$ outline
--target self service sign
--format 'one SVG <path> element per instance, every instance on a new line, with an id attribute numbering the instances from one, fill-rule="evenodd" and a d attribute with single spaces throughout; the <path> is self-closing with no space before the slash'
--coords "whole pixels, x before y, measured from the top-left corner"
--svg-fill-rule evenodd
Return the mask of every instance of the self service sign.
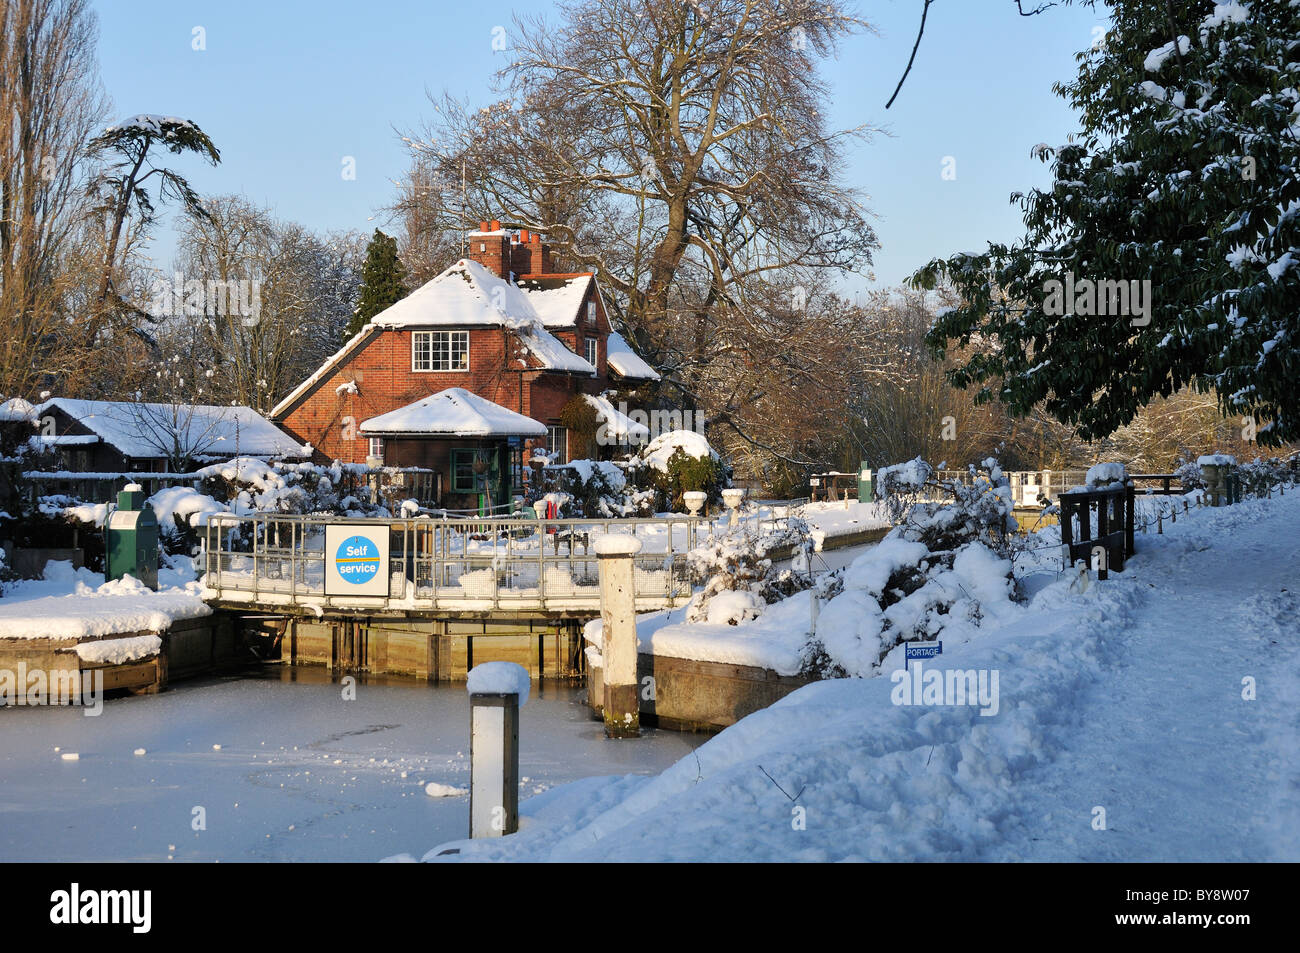
<path id="1" fill-rule="evenodd" d="M 385 525 L 361 524 L 334 524 L 326 527 L 325 546 L 325 595 L 350 596 L 387 596 L 389 592 L 389 528 Z"/>

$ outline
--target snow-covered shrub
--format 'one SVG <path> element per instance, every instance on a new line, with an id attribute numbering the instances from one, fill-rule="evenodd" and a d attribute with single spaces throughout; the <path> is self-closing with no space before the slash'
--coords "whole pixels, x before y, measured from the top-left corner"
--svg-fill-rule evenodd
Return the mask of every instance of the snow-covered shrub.
<path id="1" fill-rule="evenodd" d="M 951 495 L 952 502 L 917 502 L 910 505 L 899 521 L 898 531 L 905 539 L 923 543 L 932 553 L 951 552 L 972 541 L 982 541 L 1004 555 L 1009 555 L 1011 544 L 1010 534 L 1018 527 L 1013 514 L 1014 503 L 1009 482 L 995 459 L 989 458 L 983 461 L 981 473 L 973 464 L 969 468 L 972 480 L 969 484 L 956 480 L 940 481 L 937 485 L 940 491 Z"/>
<path id="2" fill-rule="evenodd" d="M 918 502 L 933 474 L 933 468 L 919 456 L 910 461 L 880 468 L 876 476 L 876 490 L 885 503 L 890 520 L 896 523 Z"/>
<path id="3" fill-rule="evenodd" d="M 329 467 L 310 463 L 272 465 L 253 458 L 238 458 L 196 471 L 202 476 L 197 488 L 199 493 L 227 505 L 230 512 L 241 515 L 255 513 L 312 514 L 367 516 L 391 516 L 389 507 L 370 503 L 367 481 L 371 470 L 363 465 L 333 463 Z M 395 488 L 395 493 L 401 498 L 403 488 Z"/>
<path id="4" fill-rule="evenodd" d="M 639 489 L 629 482 L 622 467 L 611 462 L 587 460 L 573 460 L 558 472 L 565 475 L 558 487 L 571 498 L 563 515 L 608 518 L 618 518 L 653 515 L 655 495 L 653 490 Z"/>
<path id="5" fill-rule="evenodd" d="M 804 675 L 821 677 L 878 675 L 887 656 L 903 642 L 941 638 L 968 639 L 987 615 L 1006 616 L 1021 597 L 1012 572 L 1009 532 L 1015 528 L 1009 483 L 994 459 L 984 461 L 985 474 L 972 471 L 972 482 L 944 481 L 937 485 L 953 497 L 950 503 L 914 502 L 896 528 L 844 570 L 819 584 L 821 597 L 829 600 L 820 611 L 816 631 L 803 652 Z M 928 469 L 920 460 L 909 466 L 914 475 Z"/>
<path id="6" fill-rule="evenodd" d="M 811 583 L 807 575 L 786 568 L 774 574 L 772 562 L 754 535 L 740 531 L 715 538 L 687 554 L 693 584 L 701 587 L 693 596 L 686 609 L 686 622 L 726 622 L 733 625 L 756 618 L 767 604 L 783 599 L 807 587 Z"/>
<path id="7" fill-rule="evenodd" d="M 1258 458 L 1248 463 L 1241 464 L 1238 471 L 1241 480 L 1243 495 L 1266 496 L 1272 488 L 1288 484 L 1294 479 L 1295 473 L 1287 463 L 1276 457 L 1270 458 Z"/>
<path id="8" fill-rule="evenodd" d="M 193 486 L 177 485 L 159 490 L 148 500 L 158 520 L 161 550 L 166 554 L 195 555 L 199 552 L 202 528 L 212 514 L 228 512 L 227 507 L 211 497 L 200 493 Z"/>
<path id="9" fill-rule="evenodd" d="M 651 441 L 629 462 L 628 475 L 637 488 L 654 490 L 657 496 L 656 509 L 682 511 L 684 507 L 683 494 L 688 491 L 706 492 L 710 504 L 720 503 L 721 490 L 730 485 L 730 472 L 703 435 L 691 430 L 678 430 L 665 433 Z"/>
<path id="10" fill-rule="evenodd" d="M 1203 489 L 1205 485 L 1201 468 L 1198 462 L 1182 459 L 1174 471 L 1185 490 Z"/>

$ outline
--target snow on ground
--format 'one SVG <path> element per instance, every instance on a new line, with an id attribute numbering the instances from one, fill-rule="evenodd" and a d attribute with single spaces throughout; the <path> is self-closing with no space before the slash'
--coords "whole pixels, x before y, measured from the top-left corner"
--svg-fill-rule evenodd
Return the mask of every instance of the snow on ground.
<path id="1" fill-rule="evenodd" d="M 823 502 L 806 504 L 799 514 L 813 530 L 822 532 L 826 538 L 853 534 L 869 530 L 888 528 L 891 524 L 884 504 L 880 502 L 862 502 L 850 501 L 847 506 L 842 502 Z"/>
<path id="2" fill-rule="evenodd" d="M 163 567 L 159 571 L 159 589 L 155 592 L 131 576 L 106 582 L 103 574 L 83 568 L 74 569 L 69 561 L 52 561 L 46 564 L 44 579 L 22 581 L 7 585 L 0 600 L 0 638 L 92 638 L 128 633 L 164 631 L 176 620 L 209 615 L 212 611 L 201 599 L 201 587 L 192 573 Z"/>
<path id="3" fill-rule="evenodd" d="M 1300 607 L 1300 493 L 1223 508 L 1196 510 L 1160 535 L 1144 534 L 1124 572 L 1083 588 L 1074 572 L 1046 580 L 1021 616 L 923 664 L 932 669 L 981 673 L 998 688 L 996 705 L 894 704 L 902 687 L 889 676 L 817 682 L 740 721 L 656 777 L 588 779 L 522 802 L 522 832 L 496 841 L 459 842 L 462 860 L 1092 860 L 1169 861 L 1300 860 L 1300 662 L 1296 623 Z"/>
<path id="4" fill-rule="evenodd" d="M 0 711 L 0 862 L 369 861 L 465 835 L 468 827 L 470 701 L 463 686 L 404 679 L 360 678 L 350 701 L 322 668 L 273 666 L 258 677 L 216 678 L 175 683 L 166 693 L 108 700 L 99 717 L 85 717 L 85 709 L 20 707 Z M 590 775 L 649 773 L 670 765 L 700 743 L 699 736 L 650 731 L 634 745 L 604 740 L 602 728 L 569 685 L 533 683 L 533 697 L 521 714 L 521 799 Z M 196 807 L 203 807 L 204 830 L 194 829 Z M 60 758 L 66 751 L 79 755 L 75 761 Z"/>

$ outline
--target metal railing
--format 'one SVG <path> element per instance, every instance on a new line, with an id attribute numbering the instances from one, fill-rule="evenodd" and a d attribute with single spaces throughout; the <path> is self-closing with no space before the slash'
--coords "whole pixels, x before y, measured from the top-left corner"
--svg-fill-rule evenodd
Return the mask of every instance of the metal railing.
<path id="1" fill-rule="evenodd" d="M 205 526 L 201 560 L 205 599 L 222 604 L 250 604 L 267 607 L 297 606 L 319 612 L 328 609 L 368 609 L 376 611 L 492 610 L 599 611 L 598 558 L 591 543 L 603 533 L 628 533 L 641 539 L 642 551 L 634 557 L 636 607 L 640 611 L 684 605 L 692 593 L 686 555 L 695 546 L 703 520 L 686 516 L 637 519 L 373 519 L 267 514 L 240 516 L 217 514 Z M 388 593 L 368 596 L 326 593 L 326 527 L 347 526 L 372 534 L 388 531 Z"/>

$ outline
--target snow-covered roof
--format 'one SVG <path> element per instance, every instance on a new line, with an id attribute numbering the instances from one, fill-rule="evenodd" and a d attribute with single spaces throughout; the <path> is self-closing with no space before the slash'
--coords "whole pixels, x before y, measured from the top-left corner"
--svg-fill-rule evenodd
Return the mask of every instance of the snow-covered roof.
<path id="1" fill-rule="evenodd" d="M 20 397 L 13 397 L 0 404 L 0 423 L 34 422 L 37 418 L 35 405 Z"/>
<path id="2" fill-rule="evenodd" d="M 534 309 L 546 327 L 573 327 L 581 319 L 585 321 L 585 315 L 580 315 L 579 311 L 593 280 L 592 273 L 556 276 L 551 275 L 530 277 L 519 280 L 518 285 L 527 295 Z"/>
<path id="3" fill-rule="evenodd" d="M 35 409 L 39 416 L 56 407 L 127 457 L 157 459 L 169 456 L 173 435 L 181 435 L 191 453 L 201 456 L 309 457 L 311 450 L 295 441 L 269 421 L 247 406 L 226 406 L 96 401 L 53 397 Z"/>
<path id="4" fill-rule="evenodd" d="M 633 420 L 619 410 L 605 397 L 583 394 L 584 400 L 597 411 L 598 420 L 604 425 L 606 434 L 622 441 L 638 442 L 650 439 L 650 431 L 646 426 Z"/>
<path id="5" fill-rule="evenodd" d="M 529 295 L 515 285 L 502 279 L 474 260 L 462 259 L 404 298 L 378 314 L 336 353 L 272 409 L 271 416 L 278 416 L 323 379 L 375 329 L 410 329 L 497 326 L 513 330 L 522 344 L 543 368 L 596 376 L 597 369 L 548 332 Z"/>
<path id="6" fill-rule="evenodd" d="M 361 432 L 368 435 L 402 435 L 482 437 L 509 436 L 542 436 L 546 434 L 545 425 L 462 388 L 452 387 L 392 411 L 364 421 L 361 425 Z"/>
<path id="7" fill-rule="evenodd" d="M 502 279 L 477 262 L 467 259 L 462 259 L 409 295 L 375 316 L 371 322 L 379 327 L 406 328 L 487 326 L 501 326 L 514 331 L 529 352 L 544 368 L 596 375 L 597 369 L 548 332 L 529 295 L 517 286 Z"/>
<path id="8" fill-rule="evenodd" d="M 644 380 L 660 380 L 660 375 L 636 353 L 622 336 L 615 332 L 610 332 L 607 342 L 607 363 L 622 378 Z"/>

